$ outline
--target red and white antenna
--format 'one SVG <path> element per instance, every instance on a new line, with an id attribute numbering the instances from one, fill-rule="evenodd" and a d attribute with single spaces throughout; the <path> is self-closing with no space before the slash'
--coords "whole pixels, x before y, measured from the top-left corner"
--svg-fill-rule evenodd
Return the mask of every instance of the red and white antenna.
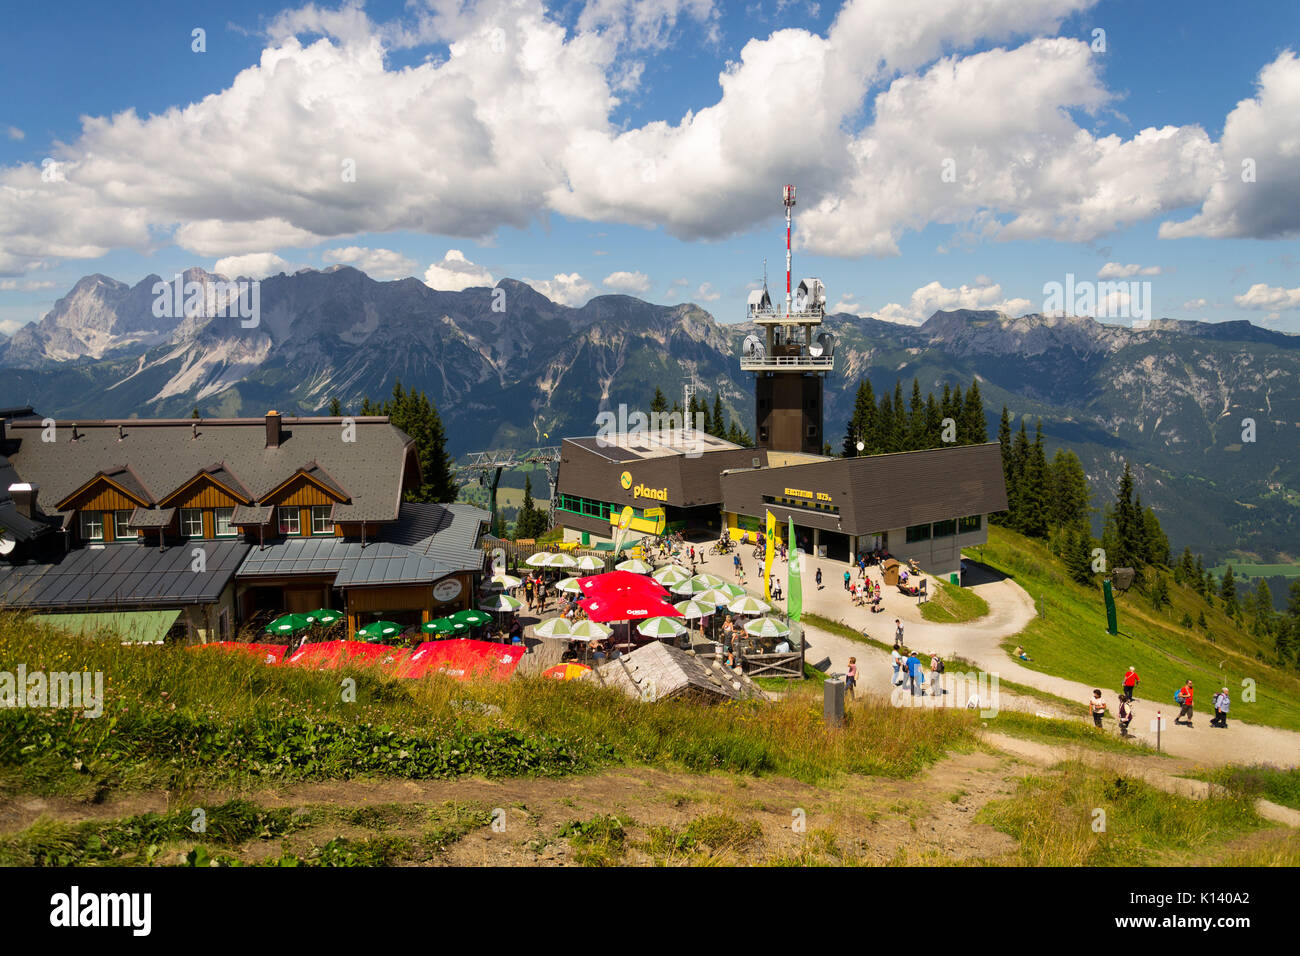
<path id="1" fill-rule="evenodd" d="M 792 209 L 796 202 L 796 189 L 794 185 L 787 184 L 783 188 L 783 200 L 786 212 L 787 228 L 786 273 L 787 280 L 786 299 L 786 315 L 790 314 L 792 310 L 791 251 Z"/>

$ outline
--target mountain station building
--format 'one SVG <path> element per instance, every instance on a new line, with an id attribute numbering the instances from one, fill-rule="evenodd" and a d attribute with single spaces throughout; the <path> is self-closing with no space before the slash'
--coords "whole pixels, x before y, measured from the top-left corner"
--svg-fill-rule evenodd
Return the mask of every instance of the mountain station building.
<path id="1" fill-rule="evenodd" d="M 384 417 L 284 418 L 272 410 L 264 418 L 123 420 L 74 423 L 41 419 L 29 409 L 11 409 L 0 414 L 0 606 L 71 616 L 135 614 L 151 633 L 203 640 L 229 640 L 240 625 L 280 614 L 329 608 L 345 612 L 349 633 L 378 618 L 410 626 L 470 606 L 486 566 L 481 543 L 489 515 L 472 505 L 405 503 L 404 493 L 422 482 L 414 441 Z"/>
<path id="2" fill-rule="evenodd" d="M 627 540 L 664 532 L 706 533 L 755 544 L 770 510 L 784 535 L 792 517 L 799 547 L 811 556 L 846 562 L 856 553 L 882 548 L 898 559 L 914 559 L 925 571 L 941 576 L 960 570 L 961 550 L 987 542 L 987 515 L 1007 509 L 1000 446 L 994 443 L 850 458 L 837 458 L 760 448 L 745 448 L 712 436 L 678 430 L 564 439 L 554 501 L 556 523 L 565 529 L 565 538 L 589 547 L 612 546 L 624 508 L 633 509 Z"/>

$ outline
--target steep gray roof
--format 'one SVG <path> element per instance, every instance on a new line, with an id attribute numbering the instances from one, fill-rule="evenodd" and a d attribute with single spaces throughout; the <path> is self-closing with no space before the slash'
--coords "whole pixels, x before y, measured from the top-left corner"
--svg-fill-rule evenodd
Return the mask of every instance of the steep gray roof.
<path id="1" fill-rule="evenodd" d="M 40 485 L 40 500 L 49 509 L 99 473 L 120 473 L 128 468 L 154 501 L 162 499 L 218 462 L 217 479 L 255 495 L 264 495 L 302 470 L 350 500 L 335 506 L 335 521 L 392 521 L 397 518 L 407 447 L 413 440 L 382 417 L 357 417 L 355 441 L 344 442 L 339 418 L 283 418 L 281 445 L 267 448 L 265 419 L 249 419 L 92 421 L 77 423 L 78 441 L 72 442 L 72 422 L 58 424 L 55 443 L 40 441 L 40 419 L 9 421 L 9 437 L 18 441 L 10 457 L 20 479 Z M 124 438 L 118 441 L 118 423 L 123 425 Z"/>
<path id="2" fill-rule="evenodd" d="M 380 530 L 379 537 L 383 540 L 403 545 L 442 564 L 455 567 L 459 570 L 480 570 L 483 565 L 483 552 L 479 546 L 481 532 L 490 519 L 490 513 L 471 505 L 459 503 L 447 504 L 403 502 L 399 510 L 399 521 Z"/>
<path id="3" fill-rule="evenodd" d="M 205 571 L 193 571 L 193 544 L 160 550 L 135 544 L 110 544 L 73 550 L 57 564 L 0 566 L 0 604 L 32 608 L 104 608 L 215 603 L 229 582 L 250 546 L 242 542 L 203 542 Z"/>
<path id="4" fill-rule="evenodd" d="M 482 565 L 481 552 L 472 552 L 472 563 L 463 560 L 444 560 L 391 541 L 372 539 L 363 547 L 360 541 L 324 536 L 312 538 L 288 538 L 277 540 L 263 547 L 253 546 L 236 575 L 241 580 L 287 576 L 334 574 L 333 586 L 339 588 L 372 585 L 430 583 L 451 573 L 479 570 Z"/>

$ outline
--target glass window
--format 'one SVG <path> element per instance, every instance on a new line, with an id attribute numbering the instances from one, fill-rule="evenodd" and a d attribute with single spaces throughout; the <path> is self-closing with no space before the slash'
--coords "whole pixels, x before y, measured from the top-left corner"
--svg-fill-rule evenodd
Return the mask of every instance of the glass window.
<path id="1" fill-rule="evenodd" d="M 128 527 L 129 520 L 132 514 L 132 510 L 118 510 L 113 513 L 114 521 L 114 538 L 117 540 L 132 539 L 136 537 L 136 533 Z"/>
<path id="2" fill-rule="evenodd" d="M 203 537 L 202 509 L 186 508 L 180 511 L 180 526 L 181 534 L 190 537 Z"/>
<path id="3" fill-rule="evenodd" d="M 911 543 L 930 540 L 931 536 L 931 526 L 927 524 L 913 526 L 906 528 L 906 542 Z"/>
<path id="4" fill-rule="evenodd" d="M 957 523 L 955 519 L 950 519 L 934 523 L 933 528 L 933 537 L 936 538 L 948 537 L 956 534 L 957 527 Z"/>
<path id="5" fill-rule="evenodd" d="M 83 541 L 102 541 L 104 536 L 103 521 L 103 512 L 97 511 L 80 511 L 80 534 Z"/>
<path id="6" fill-rule="evenodd" d="M 219 537 L 237 536 L 238 531 L 237 527 L 231 524 L 234 507 L 214 508 L 214 515 L 215 535 Z"/>
<path id="7" fill-rule="evenodd" d="M 283 535 L 297 535 L 301 534 L 299 508 L 295 506 L 289 507 L 281 506 L 277 508 L 279 527 L 279 533 Z"/>
<path id="8" fill-rule="evenodd" d="M 959 533 L 975 532 L 981 530 L 982 520 L 982 516 L 978 515 L 960 518 L 959 525 Z"/>
<path id="9" fill-rule="evenodd" d="M 334 528 L 331 516 L 332 510 L 332 505 L 311 506 L 312 535 L 333 534 Z"/>

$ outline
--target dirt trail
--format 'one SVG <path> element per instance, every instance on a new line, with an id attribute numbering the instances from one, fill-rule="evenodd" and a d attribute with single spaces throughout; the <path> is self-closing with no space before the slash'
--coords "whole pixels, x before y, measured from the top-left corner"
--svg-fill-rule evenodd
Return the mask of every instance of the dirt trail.
<path id="1" fill-rule="evenodd" d="M 1116 767 L 1129 776 L 1135 776 L 1164 791 L 1195 799 L 1206 799 L 1215 792 L 1223 793 L 1223 789 L 1207 782 L 1175 775 L 1195 769 L 1195 764 L 1185 761 L 1153 763 L 1149 758 L 1131 758 L 1120 754 L 1103 753 L 1080 746 L 1062 746 L 986 732 L 983 739 L 997 748 L 1018 758 L 1042 765 L 1052 765 L 1064 759 L 1075 758 L 1095 766 Z M 1293 827 L 1300 827 L 1300 812 L 1261 798 L 1256 801 L 1256 809 L 1264 818 Z"/>
<path id="2" fill-rule="evenodd" d="M 1092 697 L 1092 686 L 1025 668 L 1012 660 L 999 644 L 1022 631 L 1037 614 L 1033 598 L 1011 579 L 994 580 L 968 588 L 986 601 L 991 613 L 975 621 L 962 624 L 938 624 L 922 620 L 916 601 L 886 587 L 883 614 L 854 606 L 842 583 L 846 563 L 807 558 L 804 571 L 804 609 L 854 628 L 874 639 L 892 645 L 896 618 L 903 623 L 905 645 L 922 652 L 927 672 L 930 653 L 965 658 L 981 670 L 1022 685 L 1079 703 L 1077 714 L 1067 715 L 1036 700 L 1001 692 L 998 705 L 1007 709 L 1046 711 L 1087 720 L 1085 701 Z M 1300 766 L 1300 733 L 1231 719 L 1227 731 L 1209 727 L 1209 715 L 1202 710 L 1191 728 L 1172 725 L 1177 711 L 1169 704 L 1138 699 L 1131 731 L 1136 741 L 1156 745 L 1156 735 L 1149 726 L 1158 711 L 1166 718 L 1160 741 L 1163 751 L 1208 765 L 1270 764 L 1284 768 Z M 814 663 L 830 658 L 830 672 L 845 673 L 850 656 L 857 656 L 860 692 L 887 696 L 891 691 L 892 663 L 887 652 L 806 625 L 807 660 Z M 749 588 L 761 592 L 761 565 L 757 568 L 748 548 L 741 551 Z M 702 563 L 709 571 L 733 580 L 730 556 L 713 556 Z M 1113 688 L 1102 688 L 1113 715 L 1119 703 Z M 818 591 L 813 578 L 818 567 L 823 571 L 823 588 Z M 786 566 L 777 560 L 773 572 L 784 578 Z M 879 584 L 879 568 L 867 572 Z"/>
<path id="3" fill-rule="evenodd" d="M 268 807 L 319 805 L 342 807 L 455 803 L 503 809 L 506 830 L 476 829 L 448 848 L 441 861 L 454 865 L 564 865 L 574 862 L 573 842 L 557 834 L 565 824 L 607 814 L 620 817 L 627 832 L 625 864 L 724 862 L 864 862 L 881 864 L 906 860 L 977 860 L 1014 852 L 1017 842 L 988 825 L 973 823 L 974 814 L 989 801 L 1009 797 L 1031 766 L 999 754 L 979 751 L 948 756 L 911 780 L 848 776 L 833 785 L 815 786 L 780 777 L 680 773 L 633 767 L 573 778 L 435 781 L 342 781 L 289 786 L 242 793 L 207 793 L 188 796 L 182 805 L 213 807 L 236 795 Z M 116 795 L 97 805 L 61 798 L 0 800 L 0 834 L 20 830 L 41 817 L 69 822 L 112 819 L 169 807 L 166 793 Z M 707 847 L 698 854 L 651 850 L 645 845 L 658 827 L 680 834 L 699 818 L 723 814 L 742 825 L 757 824 L 758 836 L 741 846 Z M 333 831 L 298 837 L 320 844 L 333 835 Z M 247 850 L 250 859 L 270 851 L 255 845 Z"/>

